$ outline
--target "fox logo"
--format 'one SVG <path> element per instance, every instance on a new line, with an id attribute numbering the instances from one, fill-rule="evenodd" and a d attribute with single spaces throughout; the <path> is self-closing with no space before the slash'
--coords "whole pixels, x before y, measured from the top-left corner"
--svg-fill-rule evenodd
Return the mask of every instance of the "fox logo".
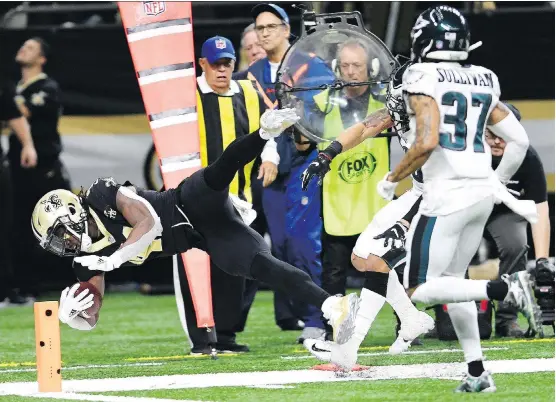
<path id="1" fill-rule="evenodd" d="M 377 162 L 375 157 L 370 152 L 359 152 L 352 155 L 341 163 L 338 170 L 340 177 L 346 182 L 352 184 L 356 184 L 364 181 L 370 178 L 376 167 Z"/>

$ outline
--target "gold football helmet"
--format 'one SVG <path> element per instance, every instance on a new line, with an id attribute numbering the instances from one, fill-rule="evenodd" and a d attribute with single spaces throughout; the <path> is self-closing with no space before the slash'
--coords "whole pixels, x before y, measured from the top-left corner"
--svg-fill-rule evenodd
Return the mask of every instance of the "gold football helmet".
<path id="1" fill-rule="evenodd" d="M 54 254 L 61 256 L 77 256 L 82 250 L 85 251 L 91 244 L 91 240 L 87 233 L 88 225 L 87 221 L 88 214 L 79 197 L 73 193 L 67 190 L 60 189 L 54 190 L 44 195 L 37 203 L 32 214 L 31 224 L 34 235 L 39 240 L 41 247 Z"/>

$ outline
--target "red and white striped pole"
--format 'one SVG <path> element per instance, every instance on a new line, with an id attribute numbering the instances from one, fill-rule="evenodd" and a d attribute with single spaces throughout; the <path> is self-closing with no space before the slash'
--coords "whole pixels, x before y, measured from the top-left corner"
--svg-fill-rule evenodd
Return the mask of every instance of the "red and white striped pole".
<path id="1" fill-rule="evenodd" d="M 197 113 L 195 62 L 192 26 L 191 2 L 145 1 L 143 2 L 118 2 L 120 12 L 149 123 L 160 164 L 165 187 L 174 189 L 182 180 L 201 168 Z M 209 256 L 201 250 L 193 249 L 182 255 L 195 308 L 198 326 L 213 329 L 214 325 L 210 276 Z M 212 329 L 211 334 L 216 335 Z"/>

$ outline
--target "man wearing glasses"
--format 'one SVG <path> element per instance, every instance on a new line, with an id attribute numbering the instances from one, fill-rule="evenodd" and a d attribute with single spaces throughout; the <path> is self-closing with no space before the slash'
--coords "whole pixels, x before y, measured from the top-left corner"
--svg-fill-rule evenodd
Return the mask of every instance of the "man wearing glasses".
<path id="1" fill-rule="evenodd" d="M 302 264 L 296 263 L 298 267 L 305 270 L 315 279 L 320 279 L 321 274 L 320 263 L 320 218 L 312 220 L 308 223 L 305 218 L 316 204 L 307 202 L 307 194 L 300 194 L 296 189 L 300 188 L 299 176 L 292 173 L 307 155 L 298 154 L 293 140 L 290 135 L 283 133 L 276 139 L 278 153 L 280 157 L 276 178 L 272 183 L 263 182 L 263 208 L 272 244 L 272 253 L 276 258 L 292 263 L 292 254 L 301 260 L 312 263 Z M 291 33 L 289 17 L 282 8 L 274 4 L 259 4 L 253 8 L 252 13 L 259 42 L 268 56 L 250 65 L 247 78 L 255 82 L 268 108 L 277 108 L 278 104 L 275 91 L 278 69 L 290 45 L 289 40 Z M 275 293 L 274 303 L 276 324 L 283 330 L 298 330 L 305 327 L 299 342 L 310 332 L 312 337 L 319 337 L 322 330 L 322 324 L 319 319 L 283 294 Z M 292 85 L 299 84 L 306 78 L 306 71 L 315 71 L 319 74 L 324 70 L 323 76 L 333 81 L 333 72 L 319 59 L 312 55 L 299 52 L 291 72 Z M 312 236 L 314 241 L 302 244 L 291 237 L 294 232 L 297 238 L 307 239 Z M 292 197 L 300 196 L 304 204 L 292 203 Z M 313 68 L 308 68 L 308 64 L 315 62 Z M 266 168 L 263 162 L 262 168 L 266 173 Z M 320 205 L 320 196 L 316 202 Z"/>
<path id="2" fill-rule="evenodd" d="M 258 4 L 252 10 L 252 16 L 255 23 L 255 30 L 260 44 L 266 53 L 266 57 L 259 60 L 249 66 L 247 78 L 255 83 L 262 96 L 267 108 L 272 109 L 279 107 L 275 92 L 275 86 L 279 65 L 289 46 L 290 28 L 288 14 L 280 7 L 273 4 Z M 274 176 L 273 180 L 263 180 L 262 203 L 272 246 L 272 254 L 278 259 L 287 260 L 286 245 L 286 201 L 285 184 L 291 170 L 295 149 L 292 139 L 284 133 L 275 139 L 280 160 L 277 170 L 273 171 L 273 167 L 263 162 L 260 168 L 265 176 L 267 171 Z M 286 297 L 275 293 L 275 317 L 277 325 L 283 330 L 298 330 L 303 328 L 303 324 L 292 310 L 290 301 Z"/>

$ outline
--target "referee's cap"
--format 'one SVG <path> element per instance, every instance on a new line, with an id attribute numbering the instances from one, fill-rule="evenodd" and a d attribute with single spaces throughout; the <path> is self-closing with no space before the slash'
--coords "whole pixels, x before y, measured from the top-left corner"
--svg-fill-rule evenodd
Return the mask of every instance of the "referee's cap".
<path id="1" fill-rule="evenodd" d="M 284 9 L 277 5 L 270 3 L 266 4 L 266 3 L 256 5 L 252 10 L 251 13 L 254 21 L 258 16 L 258 15 L 264 12 L 270 12 L 276 16 L 285 23 L 289 25 L 289 18 L 287 14 Z"/>
<path id="2" fill-rule="evenodd" d="M 215 36 L 206 40 L 203 44 L 201 52 L 201 57 L 206 58 L 209 63 L 212 64 L 218 60 L 224 58 L 228 58 L 236 61 L 236 55 L 235 50 L 232 43 L 228 38 L 220 36 Z"/>

